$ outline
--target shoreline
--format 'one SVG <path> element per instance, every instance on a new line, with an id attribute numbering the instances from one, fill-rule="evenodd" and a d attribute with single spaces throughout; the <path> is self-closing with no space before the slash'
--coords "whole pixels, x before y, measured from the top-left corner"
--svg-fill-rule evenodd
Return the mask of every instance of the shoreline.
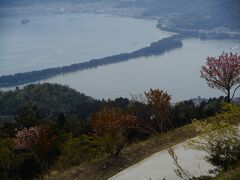
<path id="1" fill-rule="evenodd" d="M 73 72 L 96 68 L 101 66 L 118 63 L 131 60 L 135 58 L 153 56 L 161 55 L 165 53 L 181 47 L 183 46 L 181 39 L 178 35 L 176 35 L 151 43 L 150 45 L 129 53 L 124 53 L 120 54 L 97 59 L 93 59 L 80 63 L 70 64 L 72 65 L 44 69 L 40 70 L 21 73 L 17 73 L 12 75 L 6 75 L 0 76 L 0 88 L 14 87 L 20 85 L 22 85 L 48 79 L 56 76 L 61 74 L 65 74 Z"/>
<path id="2" fill-rule="evenodd" d="M 152 42 L 150 45 L 136 50 L 129 53 L 123 53 L 115 55 L 107 56 L 100 58 L 91 59 L 80 63 L 76 63 L 64 66 L 55 67 L 42 69 L 40 70 L 36 70 L 19 73 L 3 75 L 0 76 L 0 89 L 6 89 L 13 88 L 17 86 L 23 86 L 32 83 L 34 83 L 54 77 L 62 74 L 63 75 L 69 73 L 96 68 L 100 66 L 103 66 L 111 64 L 118 63 L 130 60 L 135 58 L 153 56 L 157 55 L 161 55 L 165 53 L 173 50 L 177 48 L 182 48 L 182 40 L 192 38 L 196 38 L 202 40 L 216 40 L 229 39 L 240 40 L 240 39 L 240 35 L 237 34 L 238 37 L 232 37 L 228 34 L 224 33 L 215 35 L 215 36 L 207 34 L 201 34 L 197 31 L 187 30 L 179 30 L 169 27 L 163 27 L 160 22 L 158 18 L 139 16 L 134 17 L 127 15 L 123 16 L 118 14 L 106 13 L 107 12 L 102 13 L 92 12 L 78 12 L 77 14 L 100 14 L 106 16 L 112 16 L 118 18 L 122 17 L 125 18 L 139 19 L 156 21 L 156 28 L 161 31 L 172 34 L 171 36 L 160 40 L 156 42 Z M 165 49 L 165 45 L 161 43 L 166 43 L 166 40 L 175 40 L 179 43 L 175 46 Z M 153 46 L 160 43 L 161 44 L 161 48 L 154 50 Z M 74 12 L 64 12 L 63 14 L 75 14 Z"/>

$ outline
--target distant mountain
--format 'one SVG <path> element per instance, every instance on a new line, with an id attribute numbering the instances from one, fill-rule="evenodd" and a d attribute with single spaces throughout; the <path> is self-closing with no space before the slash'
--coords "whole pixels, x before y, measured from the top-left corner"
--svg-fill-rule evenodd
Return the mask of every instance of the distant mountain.
<path id="1" fill-rule="evenodd" d="M 236 29 L 240 30 L 240 0 L 137 0 L 133 2 L 127 1 L 120 3 L 120 7 L 139 7 L 146 8 L 146 10 L 142 16 L 149 17 L 160 17 L 167 18 L 169 25 L 185 28 L 192 28 L 203 29 L 219 27 L 228 27 L 232 29 Z"/>
<path id="2" fill-rule="evenodd" d="M 199 30 L 220 29 L 220 31 L 236 31 L 240 32 L 240 0 L 0 0 L 0 7 L 25 6 L 36 4 L 40 4 L 53 3 L 60 3 L 64 2 L 73 4 L 69 11 L 73 10 L 75 12 L 82 11 L 79 9 L 74 9 L 74 3 L 78 4 L 82 3 L 86 3 L 90 4 L 96 2 L 103 5 L 97 7 L 101 9 L 96 9 L 96 11 L 100 10 L 106 13 L 116 13 L 118 9 L 121 10 L 126 9 L 131 15 L 131 8 L 143 10 L 141 14 L 137 17 L 144 18 L 150 18 L 159 19 L 159 28 L 161 24 L 168 27 L 166 30 L 187 29 L 195 30 Z M 114 4 L 114 9 L 105 12 L 107 4 Z M 85 13 L 87 8 L 92 11 L 95 7 L 87 6 L 83 9 Z M 2 11 L 1 15 L 5 15 L 9 12 L 6 8 L 5 11 Z M 20 12 L 29 12 L 27 8 L 25 9 L 21 9 Z M 57 8 L 56 4 L 52 4 L 52 9 Z M 35 13 L 38 8 L 36 8 L 31 12 Z M 13 13 L 17 11 L 14 8 L 14 10 L 9 11 Z M 125 14 L 127 17 L 128 13 Z"/>

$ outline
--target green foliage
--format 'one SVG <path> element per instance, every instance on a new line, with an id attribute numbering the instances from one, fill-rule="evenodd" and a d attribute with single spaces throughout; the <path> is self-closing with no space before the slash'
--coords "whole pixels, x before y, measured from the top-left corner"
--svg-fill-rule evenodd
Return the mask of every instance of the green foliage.
<path id="1" fill-rule="evenodd" d="M 196 138 L 189 142 L 189 146 L 193 148 L 206 151 L 209 155 L 205 158 L 212 164 L 218 167 L 217 170 L 225 169 L 224 170 L 229 168 L 235 164 L 240 158 L 240 136 L 238 132 L 238 125 L 240 121 L 240 106 L 232 104 L 224 104 L 223 108 L 225 112 L 209 118 L 203 121 L 194 121 L 193 124 L 196 128 L 196 130 L 201 134 Z"/>
<path id="2" fill-rule="evenodd" d="M 54 165 L 60 169 L 64 169 L 100 158 L 108 154 L 116 155 L 135 138 L 142 137 L 152 133 L 151 129 L 156 127 L 156 123 L 161 123 L 163 119 L 166 126 L 160 127 L 164 124 L 157 124 L 161 130 L 167 130 L 173 126 L 175 127 L 190 123 L 193 118 L 199 118 L 211 116 L 218 112 L 221 106 L 221 100 L 217 99 L 213 99 L 203 103 L 199 106 L 195 106 L 193 102 L 187 101 L 178 104 L 174 106 L 170 106 L 168 95 L 166 101 L 158 92 L 153 91 L 149 93 L 147 102 L 133 101 L 122 98 L 118 98 L 113 101 L 98 101 L 77 92 L 67 87 L 59 85 L 46 83 L 46 84 L 29 85 L 21 90 L 17 89 L 14 91 L 0 92 L 0 116 L 11 115 L 16 115 L 16 122 L 6 123 L 0 130 L 0 159 L 1 165 L 0 169 L 1 177 L 10 178 L 17 176 L 23 179 L 29 179 L 37 176 Z M 209 129 L 228 129 L 234 132 L 233 126 L 225 122 L 238 123 L 240 111 L 238 106 L 230 105 L 224 105 L 224 113 L 200 122 L 209 126 L 209 122 L 223 120 L 224 123 L 211 123 L 214 125 Z M 34 147 L 27 150 L 23 148 L 18 149 L 12 146 L 12 139 L 16 137 L 16 129 L 22 128 L 35 127 L 41 127 L 36 140 L 37 144 Z M 216 159 L 229 150 L 231 146 L 227 146 L 228 148 L 216 154 Z M 90 126 L 92 121 L 89 121 L 97 114 L 100 116 L 95 117 L 95 126 Z M 101 112 L 100 105 L 106 110 Z M 171 124 L 166 124 L 167 120 L 171 120 Z M 214 152 L 214 149 L 209 149 L 209 152 Z M 114 109 L 118 109 L 118 111 L 111 111 Z M 48 120 L 53 118 L 53 122 Z M 149 131 L 143 128 L 148 128 Z"/>
<path id="3" fill-rule="evenodd" d="M 8 138 L 4 138 L 6 139 L 0 139 L 0 179 L 31 179 L 37 176 L 40 172 L 40 166 L 37 158 L 33 153 L 29 152 L 23 152 L 19 151 L 19 152 L 14 151 L 14 148 L 12 140 Z"/>
<path id="4" fill-rule="evenodd" d="M 26 86 L 22 89 L 12 91 L 0 92 L 0 116 L 13 115 L 15 115 L 16 111 L 25 105 L 30 102 L 38 107 L 39 112 L 41 119 L 48 118 L 56 118 L 60 112 L 64 112 L 67 117 L 70 114 L 75 114 L 85 119 L 93 112 L 97 109 L 98 105 L 98 101 L 95 100 L 68 87 L 62 85 L 54 84 L 45 83 L 41 84 L 34 84 Z"/>
<path id="5" fill-rule="evenodd" d="M 0 132 L 1 132 L 0 135 L 2 137 L 14 137 L 16 132 L 16 130 L 18 127 L 16 123 L 9 123 L 11 122 L 7 123 L 9 122 L 5 123 L 3 127 L 1 127 Z"/>
<path id="6" fill-rule="evenodd" d="M 171 109 L 171 115 L 174 120 L 172 121 L 178 126 L 180 126 L 185 124 L 189 124 L 193 118 L 197 118 L 198 116 L 198 107 L 196 107 L 192 101 L 183 101 L 178 103 L 173 107 Z"/>
<path id="7" fill-rule="evenodd" d="M 39 161 L 34 153 L 28 152 L 19 152 L 21 153 L 17 153 L 14 155 L 12 171 L 13 171 L 13 177 L 20 179 L 32 179 L 39 175 L 41 173 L 41 169 L 40 165 L 38 161 Z"/>
<path id="8" fill-rule="evenodd" d="M 31 102 L 29 102 L 19 109 L 18 109 L 16 117 L 16 121 L 19 127 L 32 127 L 37 125 L 38 123 L 39 125 L 40 118 L 39 111 L 36 105 Z"/>
<path id="9" fill-rule="evenodd" d="M 240 107 L 239 105 L 229 104 L 224 104 L 223 109 L 225 112 L 216 116 L 218 119 L 223 119 L 221 120 L 226 121 L 234 124 L 238 124 L 240 121 Z"/>
<path id="10" fill-rule="evenodd" d="M 66 120 L 65 114 L 62 112 L 61 112 L 57 119 L 57 123 L 56 121 L 57 125 L 57 126 L 60 130 L 64 130 L 64 128 Z"/>
<path id="11" fill-rule="evenodd" d="M 222 107 L 222 104 L 224 97 L 217 98 L 219 99 L 214 98 L 204 101 L 198 106 L 195 105 L 192 100 L 187 101 L 183 101 L 178 103 L 171 107 L 171 118 L 172 118 L 175 125 L 176 126 L 180 126 L 191 123 L 193 119 L 201 119 L 206 118 L 212 116 L 216 115 L 215 114 L 220 112 Z"/>
<path id="12" fill-rule="evenodd" d="M 0 139 L 0 179 L 7 179 L 9 177 L 9 173 L 11 169 L 12 161 L 12 152 L 13 148 L 12 141 L 10 139 L 4 138 L 6 139 Z"/>
<path id="13" fill-rule="evenodd" d="M 0 116 L 0 127 L 1 127 L 6 123 L 10 122 L 14 122 L 14 116 Z"/>
<path id="14" fill-rule="evenodd" d="M 93 137 L 85 135 L 81 135 L 83 136 L 75 137 L 76 138 L 70 137 L 63 145 L 61 155 L 56 163 L 58 168 L 62 169 L 68 168 L 72 166 L 78 165 L 84 162 L 99 158 L 104 154 L 104 149 L 101 145 L 100 140 Z"/>
<path id="15" fill-rule="evenodd" d="M 218 102 L 220 101 L 214 101 L 210 102 L 203 107 L 203 113 L 207 115 L 213 115 L 221 109 L 221 103 Z"/>
<path id="16" fill-rule="evenodd" d="M 78 136 L 83 134 L 87 134 L 90 130 L 90 126 L 89 125 L 85 120 L 83 120 L 75 115 L 70 115 L 72 116 L 67 117 L 66 121 L 64 125 L 65 130 L 69 133 L 73 134 L 73 136 Z"/>
<path id="17" fill-rule="evenodd" d="M 210 148 L 210 153 L 208 158 L 207 156 L 207 160 L 212 164 L 216 166 L 220 169 L 226 170 L 230 168 L 231 167 L 233 167 L 240 158 L 240 143 L 239 136 L 234 136 L 232 137 L 226 137 L 223 139 L 216 139 Z"/>

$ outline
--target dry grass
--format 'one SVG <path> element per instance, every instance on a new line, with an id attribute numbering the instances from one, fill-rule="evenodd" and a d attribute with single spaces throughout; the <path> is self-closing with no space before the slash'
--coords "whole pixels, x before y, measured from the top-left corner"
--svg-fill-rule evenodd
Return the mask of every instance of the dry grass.
<path id="1" fill-rule="evenodd" d="M 184 141 L 188 139 L 196 136 L 196 133 L 194 129 L 191 125 L 188 125 L 177 129 L 173 131 L 170 131 L 166 133 L 157 135 L 143 141 L 135 143 L 125 148 L 118 157 L 107 157 L 103 159 L 93 162 L 77 166 L 79 167 L 74 167 L 61 173 L 59 172 L 52 173 L 52 175 L 46 176 L 46 179 L 59 179 L 66 180 L 70 179 L 95 180 L 103 180 L 108 178 L 114 175 L 130 166 L 135 164 L 140 161 L 157 152 Z"/>

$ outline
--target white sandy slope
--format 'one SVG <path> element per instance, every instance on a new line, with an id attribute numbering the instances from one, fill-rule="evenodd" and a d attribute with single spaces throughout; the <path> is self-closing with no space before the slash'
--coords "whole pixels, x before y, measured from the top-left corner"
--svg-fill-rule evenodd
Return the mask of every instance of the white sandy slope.
<path id="1" fill-rule="evenodd" d="M 164 150 L 154 154 L 149 157 L 130 167 L 117 174 L 108 180 L 163 180 L 164 178 L 167 180 L 174 180 L 181 179 L 174 173 L 174 169 L 177 167 L 173 164 L 173 160 L 167 151 L 168 150 Z M 185 169 L 186 169 L 196 176 L 204 175 L 208 175 L 210 170 L 215 168 L 210 164 L 204 160 L 204 156 L 207 156 L 206 152 L 189 149 L 185 149 L 186 141 L 173 147 L 178 158 L 180 165 Z"/>

